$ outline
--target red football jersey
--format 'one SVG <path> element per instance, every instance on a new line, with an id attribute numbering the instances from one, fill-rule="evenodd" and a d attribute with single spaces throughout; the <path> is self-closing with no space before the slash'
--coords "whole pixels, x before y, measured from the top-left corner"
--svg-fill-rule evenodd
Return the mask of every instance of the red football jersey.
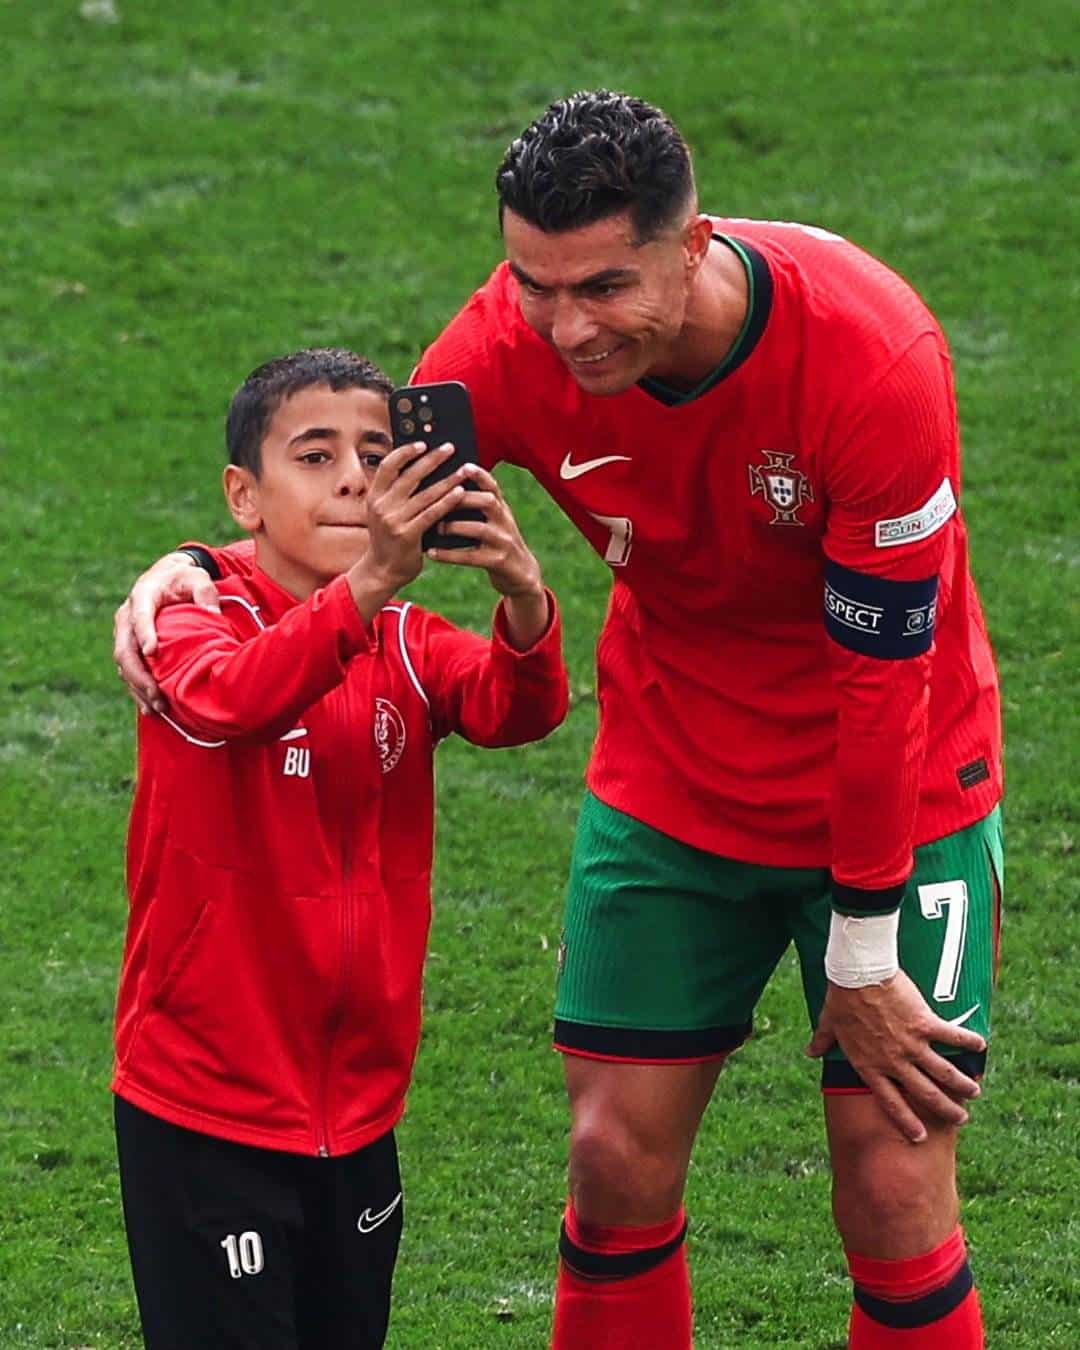
<path id="1" fill-rule="evenodd" d="M 832 867 L 836 892 L 856 909 L 889 908 L 911 868 L 911 846 L 951 833 L 989 812 L 1001 793 L 999 710 L 994 666 L 968 564 L 960 495 L 958 426 L 948 349 L 935 318 L 904 280 L 854 245 L 822 230 L 783 223 L 717 219 L 714 246 L 735 249 L 747 271 L 750 301 L 744 329 L 721 367 L 689 394 L 646 380 L 615 396 L 593 397 L 578 386 L 554 350 L 529 328 L 520 314 L 516 282 L 503 263 L 424 354 L 416 380 L 462 380 L 473 396 L 481 453 L 488 465 L 506 460 L 530 470 L 612 568 L 614 590 L 598 650 L 599 729 L 587 777 L 600 799 L 677 838 L 715 854 L 763 864 Z"/>

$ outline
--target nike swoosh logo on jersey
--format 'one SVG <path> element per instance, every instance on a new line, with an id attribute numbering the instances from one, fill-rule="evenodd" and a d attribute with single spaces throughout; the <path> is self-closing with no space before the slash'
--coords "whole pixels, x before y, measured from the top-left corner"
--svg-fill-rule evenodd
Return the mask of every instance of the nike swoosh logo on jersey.
<path id="1" fill-rule="evenodd" d="M 593 470 L 611 463 L 623 461 L 629 462 L 631 457 L 620 455 L 609 455 L 582 462 L 576 465 L 571 462 L 571 454 L 567 453 L 560 466 L 559 472 L 562 479 L 567 481 L 575 479 Z"/>
<path id="2" fill-rule="evenodd" d="M 954 1018 L 945 1019 L 950 1025 L 958 1027 L 963 1026 L 978 1009 L 981 1005 L 978 1002 L 964 1013 Z"/>
<path id="3" fill-rule="evenodd" d="M 302 738 L 308 734 L 306 728 L 299 726 L 280 736 L 279 741 L 286 742 Z"/>
<path id="4" fill-rule="evenodd" d="M 372 1213 L 370 1207 L 366 1208 L 357 1221 L 357 1230 L 362 1233 L 369 1233 L 387 1221 L 402 1201 L 402 1194 L 400 1191 L 387 1207 L 377 1213 Z"/>

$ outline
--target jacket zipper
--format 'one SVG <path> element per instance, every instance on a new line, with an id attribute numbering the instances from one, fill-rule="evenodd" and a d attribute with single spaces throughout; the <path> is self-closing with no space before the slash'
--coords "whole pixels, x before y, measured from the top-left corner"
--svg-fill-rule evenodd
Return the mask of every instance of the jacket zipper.
<path id="1" fill-rule="evenodd" d="M 353 850 L 352 845 L 351 822 L 344 813 L 338 822 L 342 828 L 341 847 L 341 955 L 339 981 L 337 997 L 326 1021 L 326 1042 L 320 1070 L 320 1113 L 317 1154 L 324 1158 L 330 1157 L 329 1138 L 329 1083 L 332 1059 L 338 1032 L 342 1023 L 351 974 L 353 937 L 352 930 L 353 908 L 351 890 Z M 352 798 L 347 785 L 343 780 L 337 787 L 340 803 L 347 802 Z M 347 718 L 350 711 L 347 705 L 345 710 Z"/>

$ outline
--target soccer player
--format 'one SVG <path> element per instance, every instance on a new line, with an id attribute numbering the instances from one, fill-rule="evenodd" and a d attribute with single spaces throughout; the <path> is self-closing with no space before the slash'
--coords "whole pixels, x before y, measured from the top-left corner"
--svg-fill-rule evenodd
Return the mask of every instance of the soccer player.
<path id="1" fill-rule="evenodd" d="M 1002 873 L 1000 730 L 995 670 L 966 556 L 955 398 L 946 339 L 908 283 L 852 244 L 819 228 L 703 215 L 685 140 L 664 113 L 633 97 L 598 90 L 557 101 L 510 145 L 496 178 L 506 259 L 421 358 L 417 379 L 463 379 L 473 395 L 483 460 L 527 467 L 612 568 L 611 603 L 598 651 L 599 731 L 590 765 L 568 891 L 555 1024 L 573 1115 L 554 1329 L 555 1350 L 684 1350 L 692 1338 L 683 1190 L 694 1138 L 725 1058 L 750 1034 L 754 1004 L 789 942 L 799 954 L 822 1086 L 833 1177 L 833 1211 L 854 1284 L 850 1347 L 969 1350 L 984 1343 L 954 1184 L 956 1140 L 984 1069 Z M 209 583 L 198 571 L 165 564 L 147 573 L 118 617 L 117 657 L 143 698 L 155 696 L 133 653 L 161 600 Z"/>
<path id="2" fill-rule="evenodd" d="M 225 494 L 234 519 L 255 541 L 233 551 L 230 576 L 205 606 L 174 606 L 163 613 L 150 665 L 168 704 L 162 716 L 139 718 L 138 775 L 128 846 L 130 917 L 119 990 L 116 1031 L 115 1114 L 125 1218 L 145 1340 L 150 1350 L 365 1350 L 383 1345 L 402 1218 L 402 1190 L 393 1130 L 403 1106 L 420 1030 L 421 976 L 430 917 L 434 748 L 453 731 L 487 747 L 540 739 L 564 718 L 568 694 L 555 604 L 494 480 L 480 468 L 422 489 L 421 481 L 448 451 L 390 444 L 387 376 L 350 351 L 317 348 L 258 367 L 238 390 L 228 413 Z M 422 568 L 421 533 L 461 503 L 486 513 L 456 531 L 477 541 L 471 550 L 440 550 L 446 562 L 483 568 L 501 596 L 490 641 L 393 597 Z"/>

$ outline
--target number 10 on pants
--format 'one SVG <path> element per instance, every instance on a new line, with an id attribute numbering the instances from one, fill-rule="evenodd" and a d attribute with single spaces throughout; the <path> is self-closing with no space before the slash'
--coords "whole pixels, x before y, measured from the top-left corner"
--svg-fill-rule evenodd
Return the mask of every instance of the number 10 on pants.
<path id="1" fill-rule="evenodd" d="M 258 1232 L 249 1230 L 238 1235 L 228 1234 L 219 1245 L 226 1251 L 231 1279 L 238 1279 L 245 1275 L 255 1275 L 261 1272 L 264 1266 L 264 1254 L 262 1241 Z"/>

